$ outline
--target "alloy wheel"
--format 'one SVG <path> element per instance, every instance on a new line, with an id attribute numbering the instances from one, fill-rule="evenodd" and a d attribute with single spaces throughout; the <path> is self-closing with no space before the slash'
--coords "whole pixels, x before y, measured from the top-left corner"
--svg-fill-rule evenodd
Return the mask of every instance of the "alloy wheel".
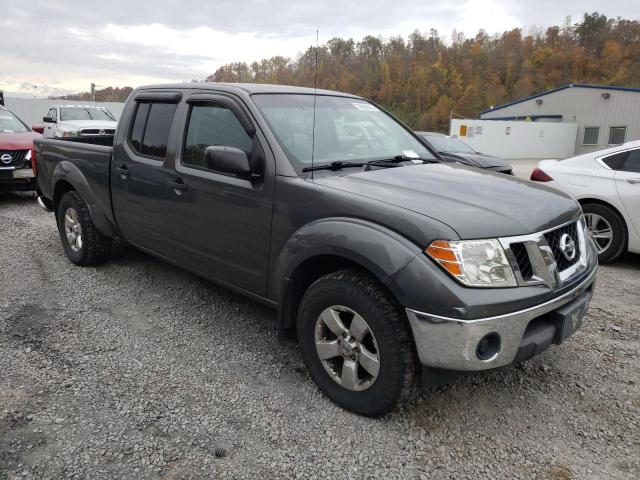
<path id="1" fill-rule="evenodd" d="M 584 215 L 588 230 L 591 237 L 595 242 L 598 254 L 604 253 L 611 245 L 613 241 L 613 230 L 611 224 L 603 217 L 595 213 L 587 213 Z"/>
<path id="2" fill-rule="evenodd" d="M 377 342 L 370 327 L 363 317 L 353 310 L 347 307 L 339 305 L 335 305 L 325 309 L 317 319 L 315 329 L 315 344 L 317 353 L 323 366 L 332 379 L 346 389 L 356 391 L 365 390 L 373 385 L 378 376 L 380 368 L 380 356 Z"/>
<path id="3" fill-rule="evenodd" d="M 82 229 L 81 226 L 78 213 L 75 209 L 70 207 L 66 211 L 64 217 L 64 228 L 67 241 L 71 249 L 77 254 L 82 249 L 83 243 Z"/>

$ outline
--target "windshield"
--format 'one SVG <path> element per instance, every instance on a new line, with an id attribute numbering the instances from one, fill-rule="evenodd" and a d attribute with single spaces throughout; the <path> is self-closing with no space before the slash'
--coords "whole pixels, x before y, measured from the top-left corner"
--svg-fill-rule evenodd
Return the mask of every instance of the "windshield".
<path id="1" fill-rule="evenodd" d="M 291 161 L 299 168 L 311 166 L 313 144 L 313 165 L 319 165 L 337 161 L 352 162 L 360 162 L 402 155 L 427 159 L 434 159 L 429 151 L 394 119 L 370 103 L 360 99 L 328 96 L 316 96 L 314 133 L 314 96 L 294 94 L 259 94 L 252 97 L 274 132 L 281 146 Z"/>
<path id="2" fill-rule="evenodd" d="M 437 152 L 458 153 L 475 153 L 475 151 L 459 139 L 443 136 L 424 135 L 423 137 Z"/>
<path id="3" fill-rule="evenodd" d="M 107 109 L 99 108 L 75 107 L 62 107 L 60 110 L 60 117 L 62 121 L 81 120 L 100 120 L 115 121 L 115 119 L 111 113 Z"/>
<path id="4" fill-rule="evenodd" d="M 4 132 L 8 133 L 15 132 L 28 132 L 29 130 L 15 115 L 10 112 L 6 110 L 0 110 L 0 132 Z"/>

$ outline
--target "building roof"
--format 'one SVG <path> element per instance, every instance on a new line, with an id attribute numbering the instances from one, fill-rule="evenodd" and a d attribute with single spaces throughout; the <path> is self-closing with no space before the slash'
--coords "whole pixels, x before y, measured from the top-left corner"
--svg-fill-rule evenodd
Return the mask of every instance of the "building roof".
<path id="1" fill-rule="evenodd" d="M 520 99 L 501 105 L 480 112 L 481 115 L 487 113 L 492 112 L 540 97 L 570 88 L 579 88 L 598 89 L 620 91 L 636 92 L 640 93 L 640 88 L 627 87 L 603 85 L 579 84 L 569 84 L 536 94 Z"/>

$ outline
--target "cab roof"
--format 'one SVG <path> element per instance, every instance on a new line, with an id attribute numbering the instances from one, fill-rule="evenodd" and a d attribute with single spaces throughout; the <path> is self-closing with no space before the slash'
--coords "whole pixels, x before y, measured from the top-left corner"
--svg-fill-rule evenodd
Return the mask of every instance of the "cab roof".
<path id="1" fill-rule="evenodd" d="M 100 105 L 92 105 L 72 104 L 63 104 L 59 105 L 55 105 L 49 108 L 61 107 L 59 108 L 73 107 L 86 108 L 103 109 L 107 109 L 107 107 Z"/>
<path id="2" fill-rule="evenodd" d="M 203 82 L 194 82 L 190 83 L 165 84 L 157 85 L 150 85 L 141 87 L 137 90 L 172 89 L 182 89 L 213 90 L 233 92 L 239 93 L 240 92 L 248 93 L 249 95 L 266 93 L 271 94 L 313 94 L 361 98 L 356 95 L 335 91 L 305 87 L 283 85 L 248 83 Z"/>

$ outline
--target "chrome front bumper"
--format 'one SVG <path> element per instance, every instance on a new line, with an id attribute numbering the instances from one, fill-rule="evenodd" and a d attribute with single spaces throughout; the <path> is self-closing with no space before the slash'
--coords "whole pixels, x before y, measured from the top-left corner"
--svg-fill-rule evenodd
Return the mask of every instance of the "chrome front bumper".
<path id="1" fill-rule="evenodd" d="M 486 370 L 511 364 L 516 360 L 527 329 L 531 321 L 566 305 L 586 293 L 594 283 L 597 269 L 596 268 L 576 287 L 560 296 L 545 303 L 523 310 L 499 316 L 469 320 L 464 320 L 428 314 L 410 309 L 405 309 L 412 329 L 417 350 L 421 363 L 426 366 L 448 370 L 463 371 L 473 371 Z M 478 358 L 477 351 L 479 342 L 487 335 L 494 333 L 500 337 L 500 347 L 496 354 L 485 360 Z M 579 328 L 579 324 L 572 327 Z"/>

